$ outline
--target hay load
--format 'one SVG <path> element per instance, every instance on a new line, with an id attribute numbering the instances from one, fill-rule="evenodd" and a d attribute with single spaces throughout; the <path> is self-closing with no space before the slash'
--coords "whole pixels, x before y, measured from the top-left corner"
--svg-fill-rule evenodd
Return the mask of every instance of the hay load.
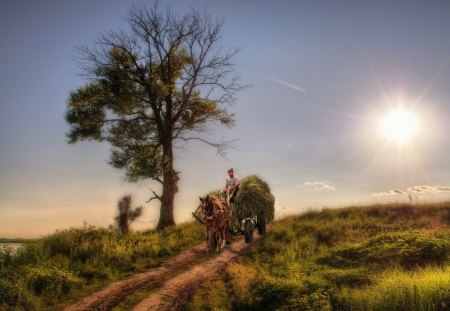
<path id="1" fill-rule="evenodd" d="M 242 219 L 256 215 L 259 217 L 264 217 L 267 223 L 271 222 L 274 218 L 274 207 L 275 199 L 270 190 L 269 185 L 256 175 L 251 175 L 244 178 L 240 181 L 239 190 L 235 198 L 233 206 L 233 217 L 237 217 L 237 219 Z"/>

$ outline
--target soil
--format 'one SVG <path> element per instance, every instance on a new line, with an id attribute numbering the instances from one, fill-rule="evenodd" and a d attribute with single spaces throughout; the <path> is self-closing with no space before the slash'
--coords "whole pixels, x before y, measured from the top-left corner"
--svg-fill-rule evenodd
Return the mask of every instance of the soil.
<path id="1" fill-rule="evenodd" d="M 167 260 L 157 267 L 123 280 L 112 283 L 103 289 L 89 296 L 85 297 L 74 304 L 65 308 L 66 311 L 83 310 L 107 310 L 117 304 L 126 296 L 142 287 L 152 283 L 158 284 L 156 288 L 150 293 L 148 297 L 139 302 L 132 310 L 182 310 L 184 305 L 191 297 L 198 285 L 217 276 L 227 265 L 236 260 L 239 256 L 248 252 L 251 247 L 260 241 L 262 237 L 255 235 L 255 239 L 252 243 L 246 244 L 243 238 L 240 238 L 220 251 L 215 257 L 208 254 L 216 251 L 208 251 L 205 243 L 200 244 L 184 251 L 178 255 Z M 167 276 L 173 276 L 163 283 L 161 279 L 167 278 Z M 205 262 L 207 256 L 211 257 Z"/>

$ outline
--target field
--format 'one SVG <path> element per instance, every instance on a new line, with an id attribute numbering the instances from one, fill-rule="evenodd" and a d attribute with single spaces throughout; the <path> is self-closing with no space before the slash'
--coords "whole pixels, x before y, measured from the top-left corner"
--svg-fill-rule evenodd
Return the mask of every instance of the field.
<path id="1" fill-rule="evenodd" d="M 264 242 L 252 249 L 251 254 L 227 268 L 224 275 L 198 289 L 189 304 L 189 310 L 450 310 L 450 203 L 416 205 L 400 204 L 321 210 L 286 218 L 273 223 Z"/>

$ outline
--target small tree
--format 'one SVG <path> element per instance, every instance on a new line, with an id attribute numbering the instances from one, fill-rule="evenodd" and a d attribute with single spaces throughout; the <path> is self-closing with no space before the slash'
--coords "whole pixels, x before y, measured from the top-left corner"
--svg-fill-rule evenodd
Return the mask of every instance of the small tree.
<path id="1" fill-rule="evenodd" d="M 127 16 L 130 31 L 113 31 L 100 35 L 91 46 L 79 46 L 81 75 L 89 80 L 87 84 L 70 93 L 65 119 L 69 123 L 68 142 L 75 143 L 81 140 L 108 141 L 112 146 L 109 164 L 125 171 L 126 179 L 131 182 L 150 178 L 162 185 L 162 194 L 154 191 L 148 202 L 156 198 L 161 203 L 158 230 L 174 224 L 173 207 L 179 177 L 174 168 L 174 147 L 182 146 L 176 142 L 184 143 L 193 140 L 201 141 L 215 148 L 222 155 L 230 145 L 229 141 L 210 141 L 202 133 L 208 132 L 210 124 L 214 122 L 230 127 L 234 122 L 234 115 L 227 111 L 226 106 L 235 100 L 235 93 L 241 89 L 231 59 L 239 49 L 225 51 L 218 45 L 222 23 L 212 21 L 211 17 L 194 10 L 182 16 L 175 16 L 168 10 L 164 13 L 159 12 L 157 4 L 150 10 L 143 5 L 131 8 Z"/>
<path id="2" fill-rule="evenodd" d="M 142 215 L 143 210 L 142 206 L 131 209 L 131 204 L 132 200 L 130 195 L 122 197 L 118 204 L 118 210 L 119 214 L 115 219 L 117 226 L 120 230 L 123 235 L 129 232 L 130 225 L 139 217 Z"/>

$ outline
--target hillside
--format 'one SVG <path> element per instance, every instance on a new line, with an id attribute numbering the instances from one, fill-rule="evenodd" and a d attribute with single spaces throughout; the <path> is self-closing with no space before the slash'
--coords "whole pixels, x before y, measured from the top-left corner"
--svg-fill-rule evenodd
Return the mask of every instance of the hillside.
<path id="1" fill-rule="evenodd" d="M 201 225 L 190 222 L 160 231 L 132 232 L 127 235 L 122 235 L 116 230 L 100 228 L 88 225 L 81 227 L 62 230 L 36 241 L 28 243 L 15 253 L 12 248 L 5 246 L 0 246 L 0 310 L 59 310 L 63 307 L 101 289 L 115 281 L 129 277 L 156 267 L 160 267 L 162 262 L 200 243 L 204 237 L 204 230 Z"/>
<path id="2" fill-rule="evenodd" d="M 450 310 L 450 202 L 445 203 L 415 205 L 405 204 L 381 205 L 363 207 L 352 207 L 312 212 L 279 220 L 272 225 L 265 241 L 251 251 L 249 255 L 226 269 L 225 273 L 197 290 L 188 306 L 188 310 Z"/>

